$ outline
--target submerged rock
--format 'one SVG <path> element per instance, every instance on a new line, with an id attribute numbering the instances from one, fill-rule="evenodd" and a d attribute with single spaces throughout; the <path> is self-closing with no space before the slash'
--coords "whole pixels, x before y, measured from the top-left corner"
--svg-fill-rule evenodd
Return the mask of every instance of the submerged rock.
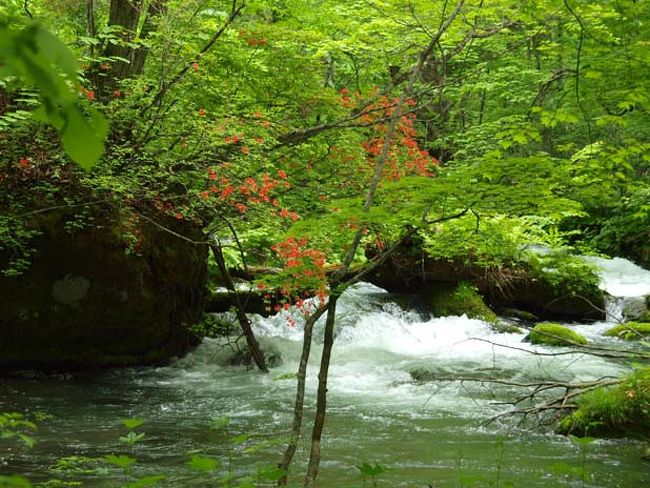
<path id="1" fill-rule="evenodd" d="M 532 344 L 538 344 L 562 346 L 577 345 L 583 345 L 588 343 L 587 339 L 581 335 L 565 326 L 553 323 L 542 323 L 535 326 L 531 331 L 529 338 Z"/>
<path id="2" fill-rule="evenodd" d="M 206 276 L 207 248 L 184 240 L 136 216 L 112 211 L 95 210 L 92 216 L 92 225 L 70 232 L 65 228 L 77 215 L 63 212 L 52 213 L 29 224 L 41 233 L 32 243 L 36 251 L 29 268 L 24 274 L 14 277 L 0 276 L 0 369 L 36 368 L 40 369 L 118 366 L 155 363 L 184 353 L 198 342 L 189 328 L 199 321 L 203 313 Z M 159 216 L 160 223 L 174 232 L 196 241 L 202 241 L 201 230 L 186 222 Z M 8 263 L 10 256 L 0 254 L 0 270 Z"/>

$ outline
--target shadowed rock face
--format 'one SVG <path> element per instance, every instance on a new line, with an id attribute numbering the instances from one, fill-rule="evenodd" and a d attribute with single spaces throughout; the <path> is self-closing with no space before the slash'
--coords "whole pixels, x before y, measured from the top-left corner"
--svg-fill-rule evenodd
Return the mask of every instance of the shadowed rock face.
<path id="1" fill-rule="evenodd" d="M 513 308 L 527 311 L 544 320 L 554 319 L 579 320 L 599 320 L 605 318 L 604 293 L 594 284 L 586 287 L 589 291 L 583 296 L 578 296 L 538 277 L 534 279 L 529 270 L 522 266 L 515 269 L 481 267 L 481 266 L 434 259 L 427 257 L 415 247 L 408 247 L 389 258 L 366 279 L 372 283 L 391 292 L 418 293 L 438 287 L 444 289 L 464 281 L 473 284 L 494 309 Z"/>
<path id="2" fill-rule="evenodd" d="M 119 216 L 107 213 L 94 216 L 93 225 L 72 234 L 65 230 L 65 222 L 72 216 L 63 214 L 49 215 L 32 224 L 43 233 L 33 243 L 36 253 L 28 271 L 17 278 L 0 277 L 0 368 L 6 370 L 20 368 L 66 368 L 86 366 L 104 367 L 153 363 L 184 353 L 197 342 L 188 329 L 200 320 L 204 308 L 207 247 L 191 244 L 146 222 L 131 220 L 129 232 L 136 226 L 139 243 L 137 253 L 127 253 L 126 231 Z M 175 221 L 162 222 L 166 226 L 194 240 L 201 240 L 201 231 L 186 223 Z M 0 256 L 0 268 L 6 264 L 6 256 Z"/>

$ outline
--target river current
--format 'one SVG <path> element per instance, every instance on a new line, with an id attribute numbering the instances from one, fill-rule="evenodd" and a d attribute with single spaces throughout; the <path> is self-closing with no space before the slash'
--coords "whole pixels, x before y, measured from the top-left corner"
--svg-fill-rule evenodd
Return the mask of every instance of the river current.
<path id="1" fill-rule="evenodd" d="M 650 463 L 641 459 L 645 444 L 627 439 L 598 440 L 586 446 L 517 418 L 507 417 L 488 423 L 491 418 L 513 407 L 506 404 L 524 392 L 517 387 L 468 381 L 415 382 L 409 372 L 419 368 L 434 372 L 439 377 L 485 377 L 523 383 L 546 379 L 562 381 L 585 381 L 629 373 L 628 365 L 579 353 L 545 357 L 548 352 L 567 350 L 524 343 L 525 333 L 496 334 L 487 323 L 462 316 L 435 318 L 410 307 L 401 308 L 402 299 L 363 282 L 347 291 L 340 301 L 331 371 L 319 487 L 364 487 L 358 466 L 365 462 L 379 465 L 386 471 L 377 476 L 377 486 L 392 487 L 634 487 L 650 486 Z M 0 453 L 0 474 L 22 473 L 34 481 L 75 480 L 88 487 L 122 486 L 118 471 L 104 467 L 97 471 L 62 470 L 58 459 L 71 456 L 100 457 L 110 454 L 130 454 L 139 461 L 133 471 L 139 475 L 165 474 L 162 486 L 187 487 L 222 486 L 217 480 L 228 471 L 241 478 L 280 460 L 283 436 L 288 435 L 295 392 L 295 373 L 301 348 L 302 330 L 299 312 L 291 309 L 271 318 L 254 317 L 254 327 L 263 345 L 283 359 L 266 376 L 244 367 L 226 366 L 230 352 L 223 340 L 207 339 L 197 350 L 168 366 L 114 370 L 97 375 L 69 374 L 43 376 L 27 373 L 19 377 L 0 379 L 0 411 L 39 413 L 43 418 L 34 434 L 38 444 L 30 450 L 14 443 Z M 602 287 L 615 297 L 609 302 L 619 307 L 621 300 L 650 293 L 650 273 L 624 260 L 593 260 L 602 268 Z M 309 437 L 315 400 L 316 376 L 321 349 L 317 341 L 310 358 L 304 437 Z M 593 342 L 618 347 L 623 343 L 600 335 L 613 324 L 609 321 L 570 325 Z M 142 418 L 145 439 L 131 447 L 119 440 L 127 431 L 120 423 L 123 418 Z M 220 459 L 222 468 L 214 473 L 200 473 L 187 467 L 188 458 L 196 453 Z M 299 484 L 306 463 L 307 443 L 302 443 L 289 479 Z M 321 337 L 323 324 L 318 323 L 314 335 Z M 222 426 L 214 430 L 214 418 Z"/>

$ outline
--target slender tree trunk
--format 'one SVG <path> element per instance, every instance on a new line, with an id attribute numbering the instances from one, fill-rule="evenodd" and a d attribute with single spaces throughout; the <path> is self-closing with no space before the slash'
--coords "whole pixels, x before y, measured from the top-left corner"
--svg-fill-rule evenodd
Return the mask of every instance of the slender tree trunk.
<path id="1" fill-rule="evenodd" d="M 96 37 L 95 15 L 94 10 L 94 0 L 87 0 L 87 6 L 86 10 L 87 20 L 87 30 L 88 36 L 92 38 Z M 89 49 L 91 57 L 94 57 L 95 46 L 91 43 Z"/>
<path id="2" fill-rule="evenodd" d="M 310 457 L 307 471 L 304 482 L 304 487 L 313 487 L 318 473 L 320 460 L 322 434 L 325 422 L 327 399 L 327 387 L 328 375 L 332 349 L 334 340 L 334 334 L 335 316 L 338 296 L 334 295 L 329 298 L 324 336 L 324 342 L 319 375 L 319 382 L 317 396 L 317 408 L 312 433 Z"/>
<path id="3" fill-rule="evenodd" d="M 331 285 L 332 292 L 328 305 L 328 311 L 319 379 L 316 414 L 312 434 L 310 457 L 306 475 L 303 483 L 306 488 L 315 486 L 320 461 L 321 441 L 326 412 L 327 388 L 328 373 L 333 342 L 333 331 L 335 319 L 336 304 L 343 287 L 339 287 L 353 260 L 360 243 L 366 227 L 362 225 L 355 235 L 351 246 L 343 262 L 343 267 L 340 274 L 334 276 Z M 388 129 L 385 135 L 382 150 L 376 164 L 373 178 L 368 188 L 362 211 L 368 213 L 372 205 L 383 174 L 383 170 L 388 159 L 391 143 L 406 100 L 411 96 L 416 82 L 422 72 L 423 67 L 443 35 L 462 10 L 465 0 L 459 0 L 456 4 L 454 9 L 447 17 L 443 19 L 437 32 L 432 36 L 428 45 L 420 54 L 418 62 L 412 69 L 409 76 L 408 83 L 393 109 Z"/>
<path id="4" fill-rule="evenodd" d="M 303 346 L 297 376 L 297 388 L 291 435 L 282 460 L 277 466 L 285 472 L 284 476 L 278 481 L 278 486 L 283 486 L 287 484 L 288 470 L 296 451 L 300 436 L 300 432 L 302 424 L 307 365 L 309 359 L 312 340 L 313 328 L 316 322 L 328 308 L 328 305 L 323 305 L 309 316 L 305 324 L 303 338 Z"/>
<path id="5" fill-rule="evenodd" d="M 155 22 L 166 10 L 165 0 L 152 0 L 148 7 L 146 15 L 141 29 L 138 35 L 138 39 L 141 41 L 145 41 L 156 28 Z M 129 72 L 129 76 L 138 76 L 143 72 L 145 63 L 149 50 L 146 46 L 142 46 L 135 49 L 131 54 L 131 63 Z"/>
<path id="6" fill-rule="evenodd" d="M 251 323 L 245 312 L 238 293 L 226 265 L 221 246 L 215 243 L 210 243 L 210 249 L 212 250 L 215 260 L 226 285 L 233 299 L 235 305 L 237 318 L 246 340 L 254 362 L 260 371 L 267 373 L 268 369 L 266 365 L 264 357 L 251 327 Z"/>

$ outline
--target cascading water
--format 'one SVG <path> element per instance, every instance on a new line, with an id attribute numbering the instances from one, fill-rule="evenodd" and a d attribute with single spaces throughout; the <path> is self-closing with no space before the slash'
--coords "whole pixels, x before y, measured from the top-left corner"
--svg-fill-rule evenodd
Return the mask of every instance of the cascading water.
<path id="1" fill-rule="evenodd" d="M 524 487 L 636 487 L 650 484 L 650 473 L 640 456 L 642 444 L 629 441 L 599 441 L 589 448 L 585 466 L 588 476 L 576 474 L 584 466 L 580 450 L 569 439 L 542 431 L 523 430 L 510 420 L 483 426 L 485 421 L 511 407 L 501 404 L 522 395 L 522 390 L 514 386 L 451 381 L 451 377 L 490 378 L 522 383 L 541 380 L 582 381 L 627 373 L 624 365 L 561 348 L 562 356 L 544 355 L 559 349 L 523 343 L 524 333 L 496 334 L 487 323 L 462 316 L 437 318 L 400 308 L 389 293 L 363 282 L 346 291 L 339 303 L 328 395 L 328 409 L 319 487 L 363 487 L 356 465 L 376 462 L 389 469 L 379 479 L 378 486 L 405 487 L 509 486 Z M 44 481 L 53 475 L 44 468 L 63 455 L 101 456 L 127 449 L 119 442 L 121 417 L 144 418 L 147 437 L 134 453 L 149 473 L 167 473 L 167 486 L 190 487 L 216 486 L 214 480 L 187 469 L 187 452 L 205 452 L 231 463 L 236 452 L 233 473 L 254 473 L 256 462 L 277 463 L 281 447 L 265 451 L 248 450 L 209 433 L 209 418 L 217 416 L 231 417 L 230 435 L 248 433 L 257 441 L 288 434 L 295 391 L 295 373 L 301 349 L 302 325 L 299 311 L 292 309 L 269 318 L 253 317 L 255 331 L 264 348 L 275 350 L 284 360 L 266 376 L 242 367 L 226 366 L 230 350 L 219 340 L 206 340 L 196 351 L 168 367 L 133 369 L 109 372 L 100 377 L 72 376 L 0 380 L 0 411 L 43 411 L 53 416 L 39 429 L 39 444 L 31 451 L 10 453 L 10 467 Z M 603 285 L 609 293 L 626 289 L 632 297 L 650 290 L 646 275 L 637 271 L 632 279 L 626 263 L 618 262 L 603 270 Z M 304 438 L 308 438 L 313 410 L 323 327 L 322 319 L 316 326 L 308 376 Z M 601 336 L 610 323 L 575 325 L 576 330 L 597 342 L 614 343 L 618 340 Z M 296 482 L 305 465 L 307 445 L 304 440 L 292 469 Z M 417 383 L 409 373 L 422 368 L 444 381 Z M 83 486 L 115 486 L 115 481 L 87 475 Z"/>
<path id="2" fill-rule="evenodd" d="M 650 295 L 650 271 L 644 269 L 625 259 L 620 258 L 608 259 L 592 257 L 583 258 L 597 267 L 600 271 L 601 283 L 600 287 L 607 293 L 606 306 L 606 321 L 611 322 L 620 322 L 626 318 L 626 310 L 641 311 L 646 308 L 645 297 Z"/>

